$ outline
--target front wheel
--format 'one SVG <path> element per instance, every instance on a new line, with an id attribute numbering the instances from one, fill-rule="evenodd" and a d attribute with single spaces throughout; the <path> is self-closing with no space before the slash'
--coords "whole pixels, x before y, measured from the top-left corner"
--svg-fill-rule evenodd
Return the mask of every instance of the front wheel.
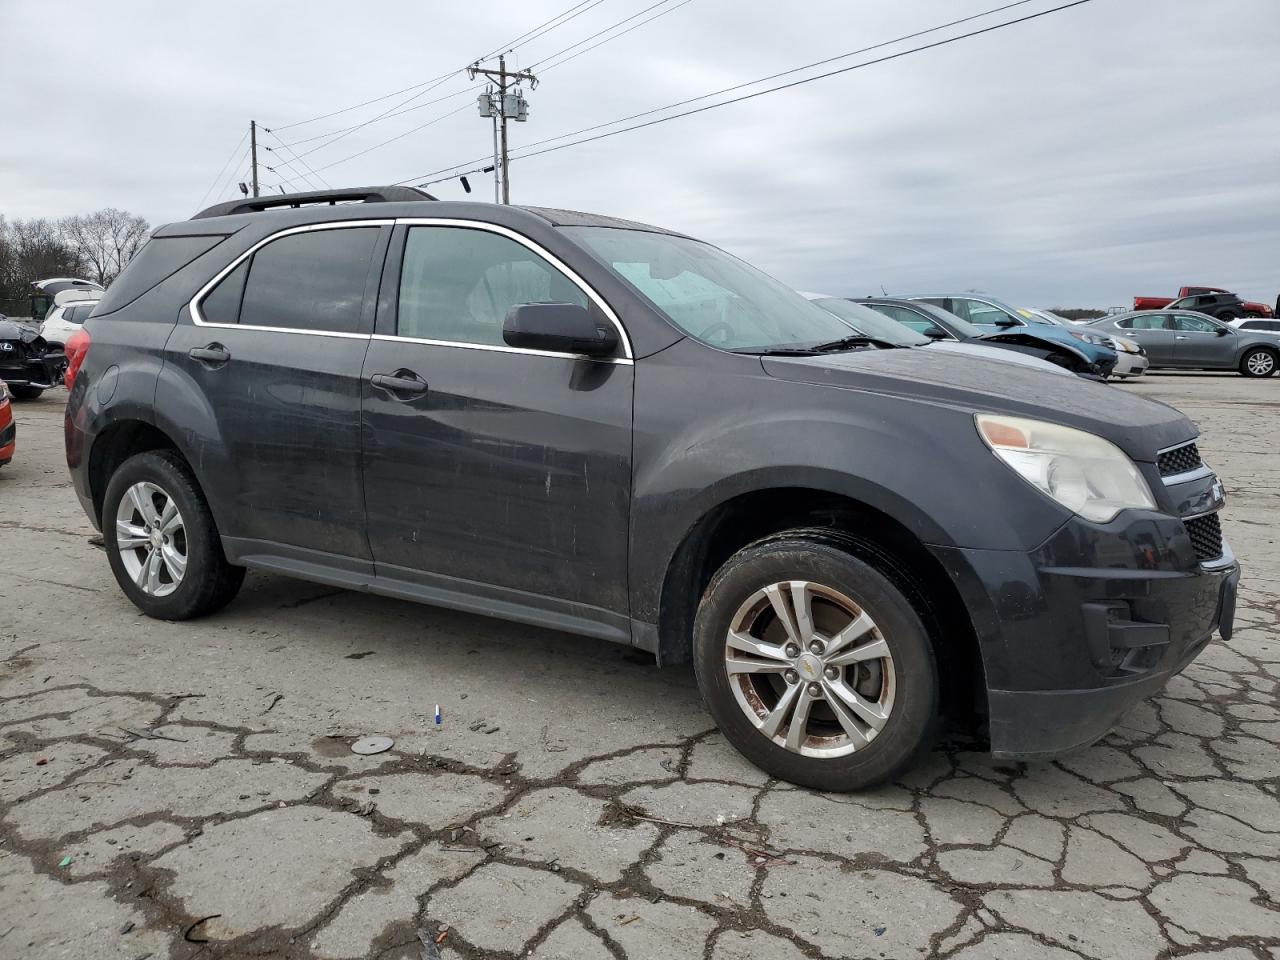
<path id="1" fill-rule="evenodd" d="M 1276 372 L 1277 358 L 1274 352 L 1264 347 L 1251 349 L 1241 358 L 1240 369 L 1241 374 L 1247 377 L 1270 377 Z"/>
<path id="2" fill-rule="evenodd" d="M 700 602 L 694 628 L 694 665 L 698 684 L 707 707 L 726 738 L 753 763 L 775 777 L 803 786 L 832 791 L 858 790 L 892 778 L 907 768 L 932 741 L 938 710 L 938 675 L 932 644 L 919 615 L 902 591 L 885 575 L 847 550 L 842 542 L 818 531 L 798 531 L 757 542 L 734 555 L 713 577 Z"/>
<path id="3" fill-rule="evenodd" d="M 228 603 L 238 591 L 245 573 L 244 568 L 230 565 L 225 558 L 211 512 L 186 461 L 174 451 L 162 450 L 139 454 L 125 461 L 112 476 L 105 494 L 102 516 L 104 543 L 112 571 L 125 595 L 147 616 L 167 620 L 185 620 L 211 613 Z"/>
<path id="4" fill-rule="evenodd" d="M 45 390 L 43 388 L 26 385 L 16 385 L 10 387 L 10 391 L 15 399 L 22 400 L 34 400 L 39 398 Z"/>

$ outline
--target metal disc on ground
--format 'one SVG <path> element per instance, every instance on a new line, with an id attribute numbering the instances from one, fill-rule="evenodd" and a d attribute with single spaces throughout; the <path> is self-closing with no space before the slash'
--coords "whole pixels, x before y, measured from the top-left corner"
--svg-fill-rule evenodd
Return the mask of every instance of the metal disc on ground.
<path id="1" fill-rule="evenodd" d="M 353 753 L 367 755 L 382 753 L 392 748 L 395 742 L 392 738 L 381 736 L 371 736 L 361 738 L 354 742 L 351 748 Z"/>

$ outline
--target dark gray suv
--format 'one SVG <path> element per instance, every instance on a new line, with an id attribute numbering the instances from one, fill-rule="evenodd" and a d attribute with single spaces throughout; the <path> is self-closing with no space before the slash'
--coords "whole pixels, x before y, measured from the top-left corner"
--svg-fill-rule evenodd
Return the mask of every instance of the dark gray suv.
<path id="1" fill-rule="evenodd" d="M 825 789 L 853 789 L 894 776 L 929 744 L 942 711 L 984 714 L 997 756 L 1040 756 L 1087 744 L 1196 656 L 1216 630 L 1229 637 L 1239 570 L 1218 526 L 1223 487 L 1197 454 L 1195 427 L 1177 411 L 1106 386 L 999 362 L 878 345 L 752 267 L 708 244 L 651 226 L 562 210 L 438 202 L 403 187 L 227 203 L 157 231 L 69 344 L 66 452 L 77 495 L 105 536 L 109 561 L 124 593 L 147 615 L 176 621 L 213 612 L 233 598 L 248 567 L 640 646 L 667 664 L 691 659 L 708 708 L 727 738 L 772 776 Z"/>

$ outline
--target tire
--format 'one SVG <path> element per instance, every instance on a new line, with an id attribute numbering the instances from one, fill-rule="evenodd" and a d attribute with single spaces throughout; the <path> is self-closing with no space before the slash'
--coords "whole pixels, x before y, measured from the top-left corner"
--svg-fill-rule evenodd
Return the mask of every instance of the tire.
<path id="1" fill-rule="evenodd" d="M 855 791 L 893 778 L 911 765 L 933 742 L 939 716 L 939 679 L 933 647 L 920 615 L 901 589 L 880 570 L 851 553 L 854 545 L 825 530 L 797 530 L 762 540 L 739 551 L 713 576 L 701 599 L 695 618 L 693 644 L 695 676 L 706 706 L 723 734 L 746 758 L 772 776 L 802 786 L 829 791 Z M 866 659 L 836 667 L 836 678 L 825 672 L 822 661 L 832 653 L 786 659 L 786 627 L 775 611 L 774 598 L 801 582 L 818 640 L 831 644 L 840 636 L 840 624 L 864 615 L 874 622 L 870 630 L 837 651 L 840 657 L 860 650 Z M 804 724 L 797 730 L 794 713 L 771 734 L 764 729 L 787 697 L 794 706 L 807 708 Z M 878 731 L 859 712 L 844 706 L 844 721 L 836 714 L 853 686 L 863 708 L 880 712 Z M 730 629 L 754 642 L 760 654 L 728 647 Z M 888 658 L 871 659 L 872 649 L 888 653 Z M 789 674 L 777 671 L 779 662 L 785 662 Z M 812 690 L 820 691 L 820 699 L 810 700 Z M 789 605 L 794 626 L 795 600 Z"/>
<path id="2" fill-rule="evenodd" d="M 1275 374 L 1277 367 L 1277 352 L 1264 347 L 1256 347 L 1248 350 L 1241 358 L 1239 369 L 1241 374 L 1246 377 L 1261 378 L 1269 377 Z"/>
<path id="3" fill-rule="evenodd" d="M 29 386 L 31 385 L 18 385 L 9 387 L 14 399 L 21 400 L 34 400 L 39 398 L 44 391 L 44 388 Z"/>
<path id="4" fill-rule="evenodd" d="M 196 618 L 217 611 L 233 599 L 243 582 L 245 568 L 230 565 L 226 560 L 212 514 L 188 464 L 176 451 L 160 450 L 135 455 L 124 462 L 110 478 L 103 503 L 102 522 L 106 552 L 112 571 L 123 592 L 140 611 L 152 618 L 174 621 Z M 160 511 L 168 515 L 168 505 L 175 507 L 177 520 L 162 527 Z"/>
<path id="5" fill-rule="evenodd" d="M 1225 323 L 1230 323 L 1235 320 L 1240 319 L 1244 316 L 1243 312 L 1233 308 L 1229 308 L 1222 311 L 1217 315 L 1217 319 Z"/>

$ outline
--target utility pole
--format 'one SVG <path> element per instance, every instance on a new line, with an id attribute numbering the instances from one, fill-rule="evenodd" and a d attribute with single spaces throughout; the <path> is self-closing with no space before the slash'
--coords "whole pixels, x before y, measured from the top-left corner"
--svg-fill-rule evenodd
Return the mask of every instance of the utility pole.
<path id="1" fill-rule="evenodd" d="M 514 86 L 514 92 L 508 93 L 509 87 L 522 81 L 530 82 L 531 87 L 536 87 L 537 79 L 530 71 L 508 72 L 505 66 L 505 55 L 501 55 L 498 70 L 480 68 L 478 63 L 468 68 L 469 77 L 473 79 L 478 75 L 484 75 L 494 81 L 497 87 L 492 86 L 478 97 L 480 115 L 494 119 L 495 158 L 495 202 L 510 204 L 507 123 L 509 119 L 524 123 L 528 118 L 528 104 L 518 86 Z"/>
<path id="2" fill-rule="evenodd" d="M 258 164 L 256 130 L 256 121 L 250 120 L 250 134 L 252 165 L 252 173 L 251 177 L 252 187 L 252 194 L 256 199 L 259 195 Z"/>

